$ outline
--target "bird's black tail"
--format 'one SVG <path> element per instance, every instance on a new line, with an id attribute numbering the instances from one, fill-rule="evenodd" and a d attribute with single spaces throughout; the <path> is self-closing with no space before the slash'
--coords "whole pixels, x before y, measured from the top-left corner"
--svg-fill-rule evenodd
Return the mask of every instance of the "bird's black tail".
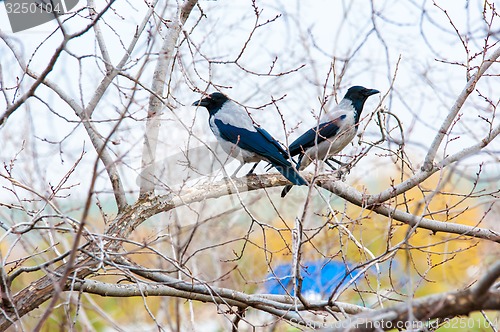
<path id="1" fill-rule="evenodd" d="M 286 178 L 292 183 L 295 185 L 308 185 L 308 183 L 299 173 L 295 167 L 286 165 L 287 166 L 273 164 L 274 167 Z"/>
<path id="2" fill-rule="evenodd" d="M 282 198 L 286 196 L 288 192 L 292 189 L 293 185 L 285 185 L 284 189 L 282 190 L 281 195 Z"/>
<path id="3" fill-rule="evenodd" d="M 293 185 L 285 185 L 284 189 L 282 190 L 281 195 L 282 198 L 286 196 L 288 192 L 292 189 Z M 294 172 L 295 171 L 298 173 L 297 169 L 300 169 L 302 159 L 304 155 L 305 154 L 300 154 L 299 159 L 298 157 L 298 161 L 296 164 L 296 168 L 294 168 Z M 292 183 L 297 184 L 292 181 L 291 181 Z"/>

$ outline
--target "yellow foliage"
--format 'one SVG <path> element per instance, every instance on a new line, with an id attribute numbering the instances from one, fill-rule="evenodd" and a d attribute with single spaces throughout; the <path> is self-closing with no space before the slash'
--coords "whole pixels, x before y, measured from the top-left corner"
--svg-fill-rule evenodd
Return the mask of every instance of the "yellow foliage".
<path id="1" fill-rule="evenodd" d="M 383 254 L 393 260 L 393 274 L 390 281 L 387 270 L 382 271 L 382 285 L 394 285 L 394 280 L 406 278 L 411 283 L 401 286 L 405 288 L 397 291 L 408 294 L 415 291 L 416 297 L 445 290 L 463 288 L 473 282 L 481 261 L 479 241 L 455 234 L 436 233 L 421 228 L 413 229 L 407 225 L 347 203 L 333 195 L 331 203 L 335 210 L 334 216 L 321 198 L 315 197 L 311 207 L 313 211 L 305 221 L 304 227 L 306 236 L 312 239 L 303 245 L 303 259 L 325 259 L 344 260 L 357 265 L 371 260 L 370 252 L 376 257 Z M 473 226 L 480 220 L 482 212 L 474 198 L 463 199 L 467 194 L 467 184 L 453 184 L 450 177 L 435 175 L 417 187 L 394 199 L 389 203 L 404 211 L 433 220 Z M 249 255 L 245 258 L 253 267 L 257 267 L 261 277 L 268 272 L 267 266 L 272 256 L 272 266 L 291 261 L 291 231 L 286 228 L 281 218 L 275 218 L 272 224 L 275 229 L 265 228 L 265 238 L 262 232 L 255 232 L 251 238 L 257 245 L 249 249 Z M 284 221 L 288 223 L 288 228 L 293 228 L 293 215 Z M 368 280 L 373 280 L 374 270 L 370 269 L 371 276 Z M 386 252 L 395 252 L 393 257 Z M 458 195 L 449 193 L 463 193 Z"/>

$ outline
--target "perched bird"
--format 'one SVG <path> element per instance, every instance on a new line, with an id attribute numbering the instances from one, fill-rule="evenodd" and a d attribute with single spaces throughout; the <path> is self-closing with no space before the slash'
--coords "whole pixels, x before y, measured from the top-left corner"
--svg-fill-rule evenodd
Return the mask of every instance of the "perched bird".
<path id="1" fill-rule="evenodd" d="M 359 124 L 360 117 L 364 104 L 368 97 L 379 92 L 378 90 L 365 88 L 361 86 L 352 86 L 347 92 L 341 102 L 331 111 L 323 115 L 320 120 L 318 125 L 308 130 L 288 146 L 291 157 L 299 155 L 297 167 L 300 170 L 304 170 L 313 160 L 322 160 L 333 168 L 328 160 L 338 153 L 355 137 Z M 287 184 L 280 195 L 284 197 L 290 190 L 292 186 Z"/>
<path id="2" fill-rule="evenodd" d="M 239 170 L 244 163 L 257 162 L 263 160 L 268 162 L 273 166 L 286 178 L 295 185 L 306 185 L 308 184 L 300 175 L 294 166 L 288 161 L 288 155 L 284 148 L 265 130 L 254 125 L 253 121 L 245 110 L 222 93 L 215 92 L 199 100 L 195 101 L 192 105 L 206 107 L 209 113 L 209 124 L 212 131 L 221 145 L 222 149 L 232 157 L 243 162 L 233 175 Z"/>

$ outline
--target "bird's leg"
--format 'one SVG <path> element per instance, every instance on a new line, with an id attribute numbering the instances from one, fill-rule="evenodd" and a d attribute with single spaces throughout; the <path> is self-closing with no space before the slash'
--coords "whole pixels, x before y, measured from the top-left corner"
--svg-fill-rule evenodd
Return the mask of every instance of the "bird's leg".
<path id="1" fill-rule="evenodd" d="M 255 174 L 254 171 L 256 168 L 259 162 L 256 162 L 247 174 L 247 176 Z"/>
<path id="2" fill-rule="evenodd" d="M 233 173 L 231 176 L 232 177 L 236 177 L 237 174 L 242 167 L 243 167 L 244 163 L 245 162 L 241 162 L 239 166 Z"/>
<path id="3" fill-rule="evenodd" d="M 328 161 L 331 159 L 327 159 L 323 161 L 334 171 L 335 171 L 338 179 L 343 179 L 345 173 L 343 167 L 344 167 L 342 163 L 341 166 L 341 167 L 337 169 Z M 349 164 L 344 164 L 346 165 L 348 165 Z"/>
<path id="4" fill-rule="evenodd" d="M 329 161 L 331 159 L 325 159 L 324 161 L 332 170 L 337 171 L 337 167 L 336 169 Z"/>
<path id="5" fill-rule="evenodd" d="M 331 161 L 332 161 L 343 167 L 347 165 L 347 164 L 340 161 L 332 157 L 331 157 L 327 159 Z"/>
<path id="6" fill-rule="evenodd" d="M 352 167 L 352 161 L 348 163 L 344 163 L 337 160 L 333 158 L 328 158 L 331 160 L 335 162 L 340 165 L 342 170 L 343 170 L 349 174 Z"/>

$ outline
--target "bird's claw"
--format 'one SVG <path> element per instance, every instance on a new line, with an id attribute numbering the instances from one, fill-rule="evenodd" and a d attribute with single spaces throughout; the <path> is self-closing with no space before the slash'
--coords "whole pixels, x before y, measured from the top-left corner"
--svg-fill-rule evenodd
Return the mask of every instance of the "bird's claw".
<path id="1" fill-rule="evenodd" d="M 344 183 L 346 179 L 346 175 L 350 174 L 350 173 L 352 166 L 350 163 L 346 163 L 346 164 L 339 168 L 338 173 L 339 180 L 342 180 Z"/>

